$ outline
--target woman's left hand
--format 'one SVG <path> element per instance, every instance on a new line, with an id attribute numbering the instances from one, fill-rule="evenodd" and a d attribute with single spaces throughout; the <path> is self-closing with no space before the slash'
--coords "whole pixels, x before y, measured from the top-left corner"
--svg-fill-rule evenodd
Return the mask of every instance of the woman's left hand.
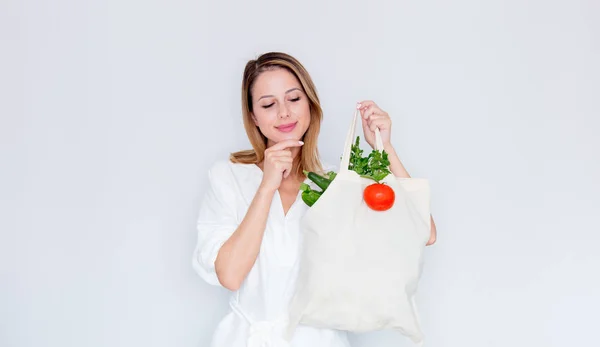
<path id="1" fill-rule="evenodd" d="M 360 110 L 365 140 L 372 148 L 375 148 L 375 129 L 379 128 L 384 147 L 390 144 L 391 130 L 391 119 L 388 113 L 384 111 L 372 101 L 367 100 L 358 103 L 357 108 Z"/>

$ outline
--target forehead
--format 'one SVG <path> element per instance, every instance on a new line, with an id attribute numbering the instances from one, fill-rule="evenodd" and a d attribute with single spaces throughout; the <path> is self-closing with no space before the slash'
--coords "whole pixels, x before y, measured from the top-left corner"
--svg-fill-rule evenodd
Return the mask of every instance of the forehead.
<path id="1" fill-rule="evenodd" d="M 298 88 L 302 89 L 300 83 L 292 73 L 284 69 L 278 68 L 279 69 L 265 71 L 258 76 L 252 90 L 253 98 L 259 98 L 263 95 L 282 95 L 291 88 Z"/>

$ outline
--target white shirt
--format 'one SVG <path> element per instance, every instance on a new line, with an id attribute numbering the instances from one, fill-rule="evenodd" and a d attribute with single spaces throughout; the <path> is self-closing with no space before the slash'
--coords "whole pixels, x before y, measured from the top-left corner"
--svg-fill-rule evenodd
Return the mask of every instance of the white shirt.
<path id="1" fill-rule="evenodd" d="M 239 290 L 233 293 L 230 300 L 231 311 L 225 316 L 218 326 L 213 336 L 211 347 L 349 347 L 346 332 L 299 325 L 289 345 L 282 337 L 287 324 L 288 305 L 292 297 L 298 272 L 298 264 L 301 242 L 300 220 L 309 207 L 302 201 L 300 190 L 295 201 L 285 216 L 278 191 L 273 197 L 259 254 L 253 267 Z M 193 258 L 193 267 L 202 279 L 213 285 L 220 285 L 216 274 L 214 265 L 219 249 L 241 223 L 262 180 L 263 172 L 256 164 L 239 164 L 228 161 L 219 161 L 213 165 L 209 171 L 209 188 L 200 207 L 197 226 L 198 230 L 198 239 Z M 304 182 L 315 187 L 308 179 Z M 333 166 L 326 166 L 326 170 L 331 170 Z"/>

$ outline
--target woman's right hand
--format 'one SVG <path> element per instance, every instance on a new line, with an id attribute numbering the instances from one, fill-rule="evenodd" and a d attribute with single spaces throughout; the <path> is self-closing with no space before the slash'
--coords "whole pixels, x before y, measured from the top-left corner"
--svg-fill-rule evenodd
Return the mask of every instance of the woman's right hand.
<path id="1" fill-rule="evenodd" d="M 280 187 L 282 180 L 290 175 L 293 165 L 293 160 L 292 151 L 290 148 L 303 146 L 303 142 L 296 140 L 284 140 L 266 149 L 264 153 L 263 178 L 261 184 L 261 188 L 274 192 Z"/>

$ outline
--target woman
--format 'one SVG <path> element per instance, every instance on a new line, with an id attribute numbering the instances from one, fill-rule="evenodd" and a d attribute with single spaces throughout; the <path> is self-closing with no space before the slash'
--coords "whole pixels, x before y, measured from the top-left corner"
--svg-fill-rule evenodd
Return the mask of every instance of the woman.
<path id="1" fill-rule="evenodd" d="M 228 161 L 217 162 L 209 171 L 209 188 L 201 207 L 198 220 L 198 243 L 194 253 L 193 266 L 200 276 L 210 284 L 222 286 L 234 292 L 230 301 L 231 311 L 220 323 L 213 337 L 212 347 L 273 346 L 277 347 L 290 346 L 282 337 L 286 324 L 287 306 L 292 296 L 297 274 L 300 238 L 300 219 L 308 208 L 301 199 L 300 185 L 304 182 L 309 183 L 302 171 L 324 172 L 335 168 L 329 166 L 324 168 L 320 161 L 317 143 L 322 113 L 315 87 L 307 71 L 297 60 L 287 54 L 274 52 L 265 54 L 247 63 L 242 81 L 242 105 L 244 125 L 253 149 L 233 153 Z M 392 173 L 399 177 L 409 177 L 390 142 L 391 121 L 389 115 L 371 101 L 363 101 L 357 105 L 361 113 L 365 140 L 374 148 L 375 128 L 379 128 L 390 160 Z M 304 326 L 298 326 L 291 342 L 291 347 L 340 347 L 349 345 L 345 332 Z M 429 245 L 435 242 L 436 231 L 433 220 Z"/>

